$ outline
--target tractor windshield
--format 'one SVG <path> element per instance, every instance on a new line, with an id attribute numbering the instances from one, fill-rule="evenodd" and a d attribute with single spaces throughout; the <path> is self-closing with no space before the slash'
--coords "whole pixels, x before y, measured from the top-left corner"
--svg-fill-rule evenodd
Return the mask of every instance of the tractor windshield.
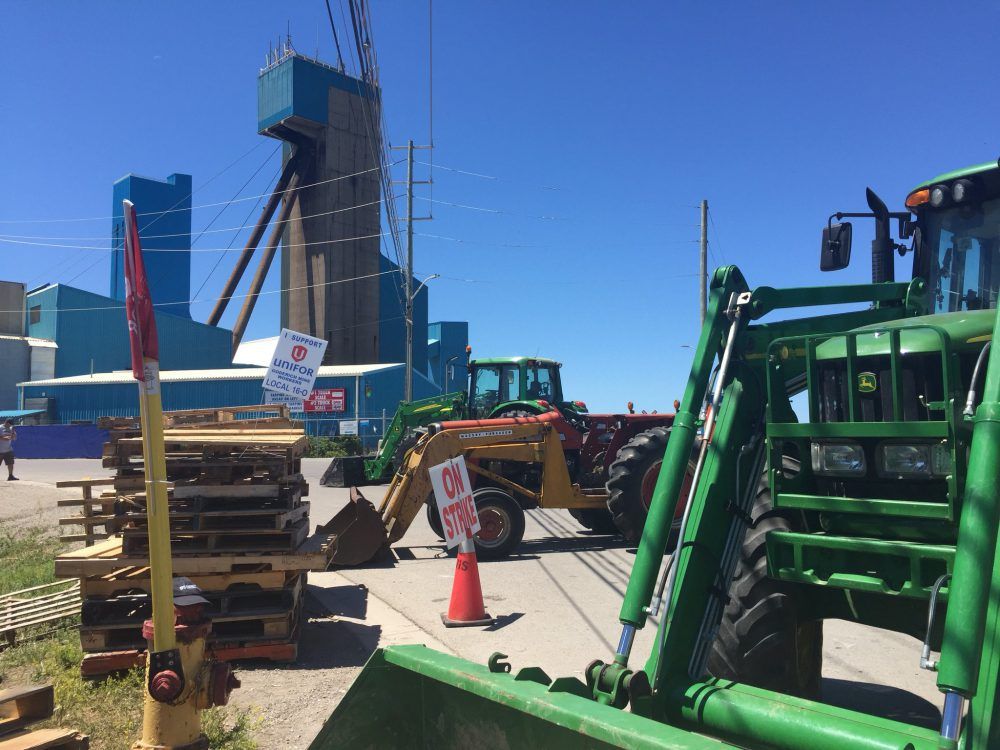
<path id="1" fill-rule="evenodd" d="M 555 367 L 536 365 L 528 367 L 527 374 L 526 398 L 533 400 L 543 400 L 553 403 L 562 398 L 556 391 L 556 385 L 558 378 Z"/>
<path id="2" fill-rule="evenodd" d="M 517 365 L 477 365 L 473 370 L 472 396 L 471 403 L 473 414 L 478 418 L 482 418 L 489 414 L 500 403 L 521 399 Z"/>
<path id="3" fill-rule="evenodd" d="M 926 212 L 923 229 L 924 252 L 930 261 L 929 282 L 935 294 L 935 312 L 944 312 L 996 308 L 1000 282 L 1000 199 L 994 199 L 975 206 L 959 206 L 944 210 Z"/>

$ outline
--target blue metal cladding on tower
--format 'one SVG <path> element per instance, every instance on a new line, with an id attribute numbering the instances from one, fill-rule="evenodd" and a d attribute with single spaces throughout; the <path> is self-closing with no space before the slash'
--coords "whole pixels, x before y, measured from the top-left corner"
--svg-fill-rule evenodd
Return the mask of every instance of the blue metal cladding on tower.
<path id="1" fill-rule="evenodd" d="M 135 204 L 138 217 L 138 225 L 153 302 L 157 307 L 157 311 L 190 319 L 191 233 L 192 177 L 185 174 L 172 174 L 165 181 L 129 174 L 115 182 L 113 187 L 112 258 L 110 275 L 109 296 L 124 301 L 123 252 L 124 225 L 122 201 L 127 198 Z"/>

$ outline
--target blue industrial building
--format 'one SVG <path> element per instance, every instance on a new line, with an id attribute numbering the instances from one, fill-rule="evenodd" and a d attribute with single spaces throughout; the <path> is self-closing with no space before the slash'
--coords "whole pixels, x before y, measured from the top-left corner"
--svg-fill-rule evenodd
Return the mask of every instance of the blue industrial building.
<path id="1" fill-rule="evenodd" d="M 62 284 L 52 284 L 30 291 L 26 296 L 27 316 L 27 336 L 38 339 L 46 339 L 56 342 L 54 372 L 56 378 L 130 369 L 130 346 L 123 302 L 115 299 Z M 227 330 L 210 326 L 157 309 L 156 316 L 162 369 L 215 368 L 231 366 L 231 333 Z"/>
<path id="2" fill-rule="evenodd" d="M 468 322 L 432 322 L 428 327 L 427 357 L 428 367 L 428 376 L 441 387 L 441 392 L 462 391 L 466 390 L 468 351 Z"/>
<path id="3" fill-rule="evenodd" d="M 144 252 L 144 260 L 153 301 L 158 309 L 179 317 L 190 318 L 191 234 L 192 176 L 184 174 L 172 174 L 165 181 L 129 174 L 115 181 L 113 188 L 112 257 L 110 273 L 110 297 L 119 300 L 125 300 L 123 265 L 124 229 L 123 200 L 127 199 L 136 205 L 138 227 Z"/>
<path id="4" fill-rule="evenodd" d="M 325 413 L 294 412 L 295 418 L 303 420 L 310 435 L 340 435 L 342 421 L 357 422 L 357 432 L 372 449 L 382 433 L 383 425 L 392 419 L 403 391 L 404 367 L 400 364 L 326 366 L 320 367 L 315 389 L 343 388 L 345 398 L 344 411 Z M 103 416 L 137 416 L 139 406 L 138 387 L 130 370 L 36 381 L 20 385 L 22 400 L 48 400 L 61 423 L 94 421 Z M 212 370 L 201 369 L 161 371 L 161 390 L 164 410 L 173 410 L 246 405 L 267 402 L 262 387 L 265 367 L 238 367 Z M 415 372 L 414 397 L 420 399 L 439 393 L 438 385 Z"/>

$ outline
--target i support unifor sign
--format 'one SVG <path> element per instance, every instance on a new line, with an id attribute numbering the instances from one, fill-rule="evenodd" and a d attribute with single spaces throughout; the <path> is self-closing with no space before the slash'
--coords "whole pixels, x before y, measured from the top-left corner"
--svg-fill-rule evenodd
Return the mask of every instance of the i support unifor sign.
<path id="1" fill-rule="evenodd" d="M 441 519 L 447 547 L 451 548 L 466 540 L 471 539 L 480 529 L 480 523 L 473 498 L 471 485 L 463 456 L 459 456 L 429 469 L 430 476 L 437 506 Z"/>
<path id="2" fill-rule="evenodd" d="M 280 393 L 302 399 L 310 397 L 328 341 L 285 329 L 282 330 L 263 383 L 263 390 Z"/>

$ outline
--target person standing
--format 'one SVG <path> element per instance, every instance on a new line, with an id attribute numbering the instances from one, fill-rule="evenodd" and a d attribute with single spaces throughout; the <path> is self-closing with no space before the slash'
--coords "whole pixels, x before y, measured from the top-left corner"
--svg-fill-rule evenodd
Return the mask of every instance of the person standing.
<path id="1" fill-rule="evenodd" d="M 0 463 L 6 464 L 8 471 L 8 481 L 17 481 L 18 479 L 14 474 L 14 458 L 13 443 L 16 438 L 16 431 L 13 426 L 12 420 L 6 419 L 0 427 Z"/>

